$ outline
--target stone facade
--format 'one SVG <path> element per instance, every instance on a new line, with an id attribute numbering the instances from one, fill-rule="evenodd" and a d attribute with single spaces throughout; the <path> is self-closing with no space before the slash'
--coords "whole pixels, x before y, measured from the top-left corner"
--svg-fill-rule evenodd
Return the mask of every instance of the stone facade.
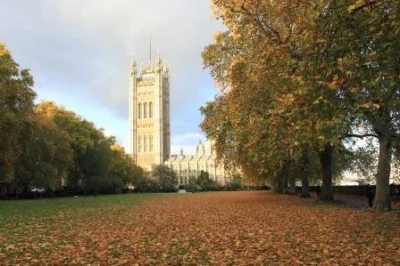
<path id="1" fill-rule="evenodd" d="M 150 171 L 152 166 L 162 164 L 168 159 L 170 152 L 170 103 L 169 99 L 170 89 L 170 82 L 168 66 L 162 63 L 159 54 L 154 63 L 150 62 L 147 65 L 137 68 L 136 62 L 133 58 L 130 65 L 129 90 L 129 128 L 130 152 L 134 161 L 147 171 Z"/>
<path id="2" fill-rule="evenodd" d="M 165 164 L 173 169 L 177 174 L 179 178 L 179 184 L 182 185 L 188 184 L 190 178 L 197 177 L 200 173 L 202 171 L 208 172 L 211 179 L 221 184 L 225 184 L 227 176 L 225 169 L 223 164 L 218 164 L 216 160 L 216 155 L 212 146 L 212 142 L 208 141 L 206 147 L 200 140 L 199 143 L 196 147 L 196 155 L 184 155 L 182 148 L 179 155 L 171 155 Z"/>
<path id="3" fill-rule="evenodd" d="M 150 62 L 146 65 L 138 68 L 135 60 L 133 57 L 130 64 L 129 87 L 129 136 L 130 154 L 137 165 L 141 167 L 146 171 L 150 171 L 154 165 L 164 164 L 173 168 L 177 173 L 179 177 L 179 184 L 187 184 L 190 177 L 197 177 L 201 170 L 208 172 L 211 178 L 220 183 L 224 184 L 226 176 L 224 166 L 216 163 L 216 156 L 212 148 L 211 142 L 207 142 L 207 147 L 200 141 L 196 148 L 196 155 L 184 155 L 182 150 L 179 155 L 170 155 L 170 79 L 168 66 L 163 64 L 159 54 L 154 63 Z"/>

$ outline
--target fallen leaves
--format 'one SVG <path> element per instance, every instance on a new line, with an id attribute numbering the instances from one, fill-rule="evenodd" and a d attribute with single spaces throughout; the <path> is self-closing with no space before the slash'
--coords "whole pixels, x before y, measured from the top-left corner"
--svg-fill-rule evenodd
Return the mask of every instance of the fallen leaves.
<path id="1" fill-rule="evenodd" d="M 55 220 L 52 216 L 32 221 L 20 222 L 18 227 L 7 226 L 0 229 L 0 264 L 28 264 L 33 262 L 37 264 L 105 264 L 120 265 L 137 263 L 142 264 L 266 264 L 271 265 L 280 264 L 293 265 L 308 264 L 321 265 L 344 264 L 400 264 L 400 226 L 395 214 L 380 215 L 365 209 L 357 209 L 311 203 L 292 196 L 285 196 L 264 192 L 220 192 L 177 195 L 161 195 L 138 204 L 110 204 L 93 208 L 84 208 L 71 212 L 67 210 L 57 216 L 64 219 Z M 126 195 L 127 199 L 135 195 Z M 30 234 L 21 234 L 22 230 Z"/>

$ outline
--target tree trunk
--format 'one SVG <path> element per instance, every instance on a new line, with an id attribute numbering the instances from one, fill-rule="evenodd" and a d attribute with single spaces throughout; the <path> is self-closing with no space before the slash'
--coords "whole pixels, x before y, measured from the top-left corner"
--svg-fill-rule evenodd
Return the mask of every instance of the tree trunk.
<path id="1" fill-rule="evenodd" d="M 292 195 L 296 195 L 296 177 L 294 173 L 294 162 L 293 160 L 289 160 L 288 163 L 287 175 L 288 185 L 288 194 Z"/>
<path id="2" fill-rule="evenodd" d="M 277 178 L 276 182 L 275 189 L 276 192 L 281 194 L 283 193 L 283 189 L 284 185 L 283 186 L 284 181 L 283 178 L 284 178 L 282 170 L 280 170 L 276 177 Z"/>
<path id="3" fill-rule="evenodd" d="M 322 170 L 322 188 L 320 196 L 321 201 L 332 201 L 333 199 L 332 177 L 332 157 L 333 149 L 332 145 L 329 143 L 327 144 L 326 144 L 323 151 L 319 152 L 319 158 Z"/>
<path id="4" fill-rule="evenodd" d="M 288 192 L 288 168 L 287 170 L 288 166 L 286 162 L 285 163 L 283 171 L 283 177 L 282 181 L 283 179 L 282 186 L 282 192 L 283 194 L 287 194 Z"/>
<path id="5" fill-rule="evenodd" d="M 6 198 L 6 194 L 7 194 L 5 186 L 6 185 L 0 184 L 0 188 L 1 192 L 0 198 Z"/>
<path id="6" fill-rule="evenodd" d="M 309 162 L 308 155 L 307 151 L 303 151 L 303 164 L 301 170 L 302 168 L 302 190 L 300 196 L 301 197 L 306 198 L 310 197 L 309 186 L 308 170 L 309 166 Z"/>
<path id="7" fill-rule="evenodd" d="M 291 177 L 290 179 L 290 183 L 289 192 L 291 195 L 295 195 L 297 194 L 296 187 L 296 181 L 294 177 Z"/>
<path id="8" fill-rule="evenodd" d="M 310 197 L 309 186 L 308 172 L 307 168 L 304 167 L 302 171 L 302 189 L 300 197 L 306 198 Z"/>
<path id="9" fill-rule="evenodd" d="M 374 202 L 373 207 L 376 211 L 383 212 L 391 210 L 390 193 L 389 188 L 389 183 L 391 167 L 391 142 L 390 138 L 387 134 L 379 135 L 379 150 L 378 169 L 376 183 L 376 189 Z"/>

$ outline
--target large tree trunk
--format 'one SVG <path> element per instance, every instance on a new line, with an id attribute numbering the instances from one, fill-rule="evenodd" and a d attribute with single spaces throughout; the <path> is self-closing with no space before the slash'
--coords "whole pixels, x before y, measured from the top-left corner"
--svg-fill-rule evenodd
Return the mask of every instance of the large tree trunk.
<path id="1" fill-rule="evenodd" d="M 319 152 L 319 158 L 322 170 L 322 182 L 323 180 L 322 188 L 320 196 L 321 201 L 331 201 L 335 198 L 333 198 L 332 177 L 332 158 L 333 148 L 331 144 L 327 143 L 325 146 L 323 151 Z"/>
<path id="2" fill-rule="evenodd" d="M 302 172 L 302 190 L 300 196 L 301 197 L 306 198 L 310 197 L 309 186 L 308 171 L 307 167 L 303 167 Z"/>
<path id="3" fill-rule="evenodd" d="M 280 178 L 279 185 L 279 189 L 280 193 L 285 194 L 287 193 L 287 177 L 284 172 L 283 174 L 282 172 L 281 180 Z"/>
<path id="4" fill-rule="evenodd" d="M 288 168 L 287 172 L 288 180 L 288 194 L 292 195 L 296 195 L 296 177 L 294 173 L 294 162 L 293 160 L 289 160 L 288 163 Z"/>
<path id="5" fill-rule="evenodd" d="M 289 190 L 289 194 L 294 195 L 298 194 L 297 193 L 296 188 L 296 179 L 293 177 L 290 178 Z"/>
<path id="6" fill-rule="evenodd" d="M 301 197 L 307 198 L 310 197 L 309 186 L 309 182 L 308 173 L 309 163 L 308 152 L 305 150 L 303 150 L 303 152 L 302 157 L 303 155 L 302 162 L 302 168 L 301 166 L 302 172 L 302 190 L 300 196 Z"/>
<path id="7" fill-rule="evenodd" d="M 277 183 L 276 193 L 277 192 L 283 194 L 287 193 L 286 192 L 287 185 L 286 168 L 286 161 L 280 170 L 279 170 L 277 178 L 278 178 Z"/>
<path id="8" fill-rule="evenodd" d="M 283 194 L 287 194 L 288 192 L 289 174 L 288 168 L 288 164 L 289 163 L 285 162 L 283 173 L 283 181 L 282 192 Z"/>
<path id="9" fill-rule="evenodd" d="M 391 167 L 391 140 L 389 135 L 384 134 L 379 136 L 379 153 L 378 168 L 376 184 L 376 192 L 373 207 L 376 211 L 382 212 L 391 210 L 390 194 L 389 187 L 389 183 Z"/>
<path id="10" fill-rule="evenodd" d="M 277 178 L 275 187 L 275 191 L 278 193 L 283 193 L 284 181 L 283 169 L 281 169 L 278 173 L 276 177 Z"/>

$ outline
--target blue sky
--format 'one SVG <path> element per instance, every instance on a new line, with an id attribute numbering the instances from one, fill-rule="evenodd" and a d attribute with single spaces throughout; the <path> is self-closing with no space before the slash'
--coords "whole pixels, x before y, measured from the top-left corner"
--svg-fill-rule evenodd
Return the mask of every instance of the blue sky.
<path id="1" fill-rule="evenodd" d="M 198 126 L 202 119 L 199 109 L 205 102 L 212 99 L 217 92 L 207 69 L 203 70 L 201 52 L 204 46 L 212 42 L 212 34 L 223 27 L 211 17 L 210 2 L 202 0 L 149 0 L 145 1 L 127 0 L 0 0 L 0 39 L 11 51 L 14 58 L 22 68 L 29 68 L 35 79 L 35 89 L 38 95 L 38 100 L 51 100 L 95 123 L 98 127 L 102 127 L 110 134 L 116 136 L 119 143 L 128 148 L 128 74 L 130 58 L 134 56 L 138 63 L 147 62 L 149 58 L 149 35 L 152 34 L 152 54 L 156 55 L 159 49 L 163 61 L 169 65 L 171 77 L 171 138 L 172 152 L 177 153 L 182 146 L 186 152 L 192 152 L 201 135 L 201 131 Z"/>

